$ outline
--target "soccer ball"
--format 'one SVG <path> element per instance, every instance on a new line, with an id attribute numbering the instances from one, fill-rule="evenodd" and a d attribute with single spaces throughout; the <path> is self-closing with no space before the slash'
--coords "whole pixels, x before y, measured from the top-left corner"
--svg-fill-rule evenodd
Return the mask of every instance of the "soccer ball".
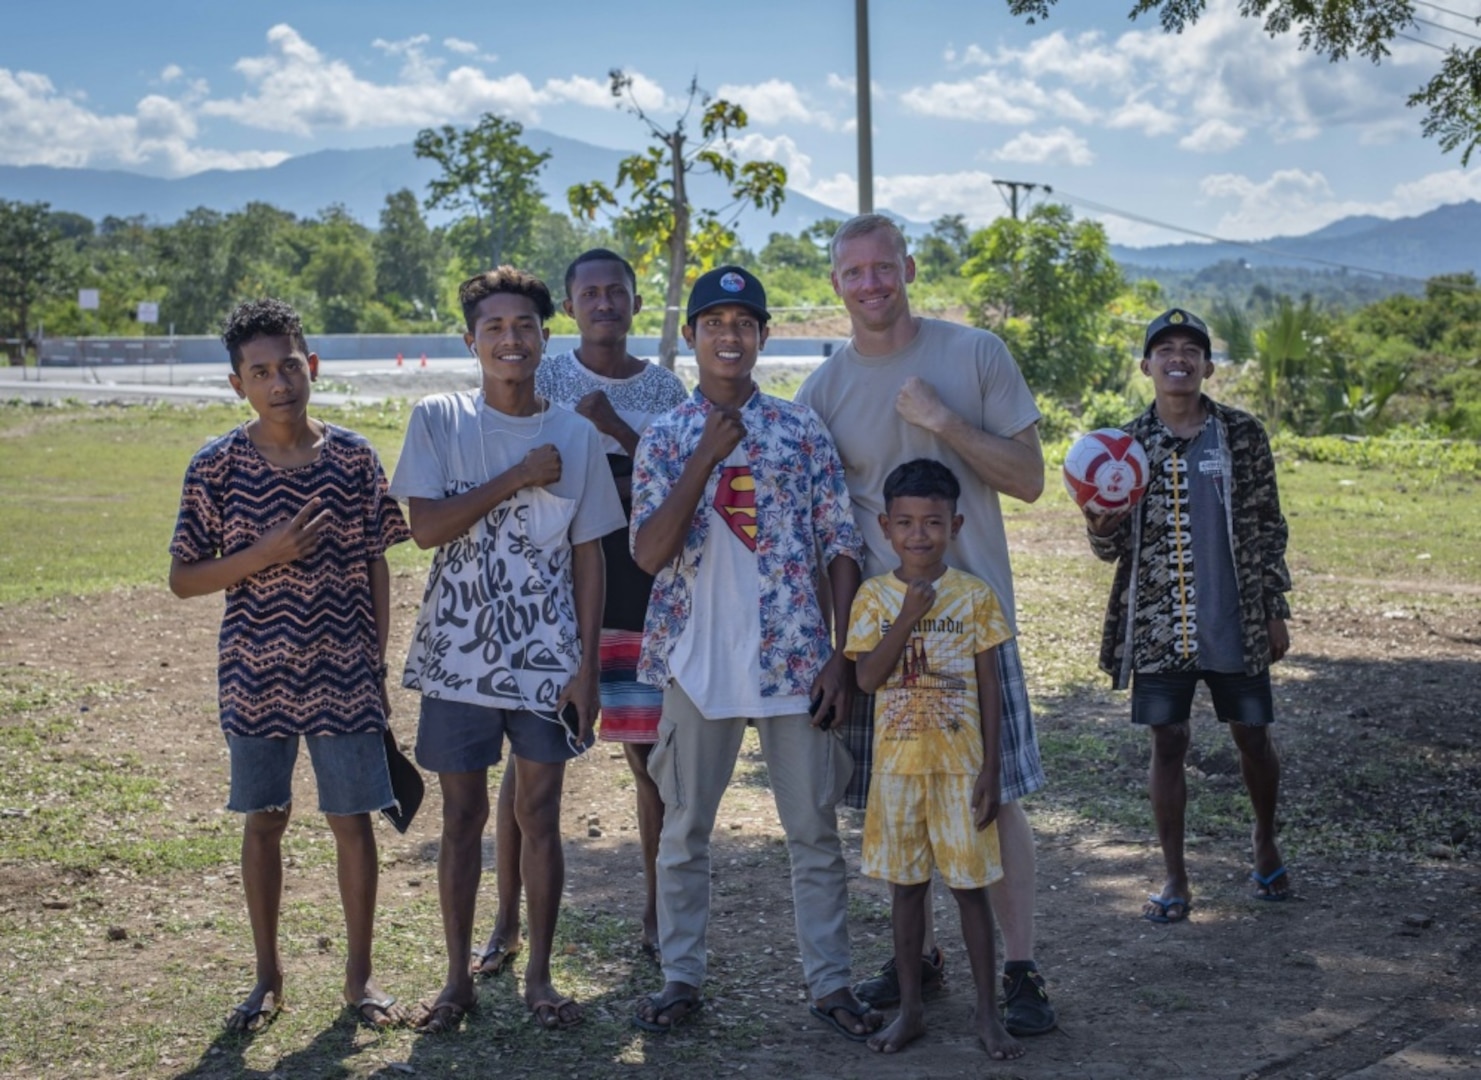
<path id="1" fill-rule="evenodd" d="M 1079 507 L 1097 515 L 1124 510 L 1135 505 L 1145 491 L 1149 474 L 1149 464 L 1145 451 L 1133 436 L 1119 429 L 1105 428 L 1086 433 L 1073 444 L 1065 457 L 1063 475 L 1066 489 Z"/>

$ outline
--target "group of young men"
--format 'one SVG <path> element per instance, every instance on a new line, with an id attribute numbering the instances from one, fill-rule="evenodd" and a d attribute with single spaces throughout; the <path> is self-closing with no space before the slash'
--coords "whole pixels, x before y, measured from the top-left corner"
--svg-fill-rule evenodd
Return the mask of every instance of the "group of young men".
<path id="1" fill-rule="evenodd" d="M 236 386 L 257 417 L 203 449 L 190 464 L 172 552 L 171 586 L 180 596 L 226 591 L 220 666 L 222 717 L 231 756 L 231 808 L 246 814 L 242 869 L 257 956 L 257 985 L 228 1018 L 230 1028 L 255 1032 L 282 1007 L 283 969 L 276 934 L 293 757 L 305 736 L 338 850 L 349 949 L 343 995 L 358 1021 L 379 1027 L 409 1021 L 428 1034 L 454 1030 L 477 1001 L 476 980 L 496 975 L 527 945 L 524 1002 L 547 1029 L 580 1024 L 582 1007 L 552 985 L 550 955 L 564 875 L 559 816 L 565 762 L 601 737 L 622 743 L 634 777 L 647 891 L 640 944 L 662 969 L 663 988 L 638 1002 L 632 1023 L 657 1035 L 689 1021 L 704 1006 L 712 828 L 747 726 L 757 730 L 791 863 L 796 933 L 813 1015 L 843 1036 L 892 1054 L 925 1032 L 923 1003 L 946 979 L 927 898 L 936 872 L 956 897 L 976 993 L 975 1032 L 995 1059 L 1022 1055 L 1017 1037 L 1052 1031 L 1057 1020 L 1034 960 L 1035 845 L 1021 800 L 1045 783 L 1016 640 L 1013 581 L 998 495 L 1034 502 L 1045 484 L 1034 397 L 1004 344 L 992 334 L 912 314 L 908 292 L 916 270 L 898 226 L 878 214 L 847 221 L 831 240 L 832 281 L 852 320 L 853 338 L 809 377 L 792 403 L 759 392 L 752 373 L 771 329 L 764 284 L 739 265 L 701 275 L 687 300 L 683 333 L 699 368 L 696 390 L 626 351 L 640 299 L 632 267 L 611 251 L 591 250 L 571 263 L 563 306 L 581 331 L 575 351 L 544 356 L 555 301 L 542 281 L 507 266 L 472 277 L 459 291 L 480 387 L 418 402 L 390 484 L 363 438 L 307 415 L 317 363 L 290 308 L 271 300 L 241 305 L 224 332 Z M 1135 515 L 1086 519 L 1096 554 L 1120 561 L 1103 659 L 1120 684 L 1134 671 L 1134 720 L 1154 725 L 1153 793 L 1169 874 L 1148 915 L 1182 919 L 1192 907 L 1182 857 L 1181 760 L 1194 681 L 1204 677 L 1236 734 L 1256 808 L 1255 875 L 1269 899 L 1288 895 L 1272 820 L 1279 767 L 1269 738 L 1269 662 L 1286 651 L 1284 529 L 1259 424 L 1200 395 L 1211 343 L 1197 319 L 1177 310 L 1149 329 L 1143 367 L 1154 379 L 1158 403 L 1133 426 L 1183 499 L 1192 461 L 1218 493 L 1167 506 L 1157 480 L 1145 505 L 1217 540 L 1194 548 L 1170 588 L 1162 527 Z M 384 750 L 389 592 L 384 550 L 408 538 L 435 552 L 401 684 L 420 693 L 415 759 L 440 780 L 443 819 L 437 871 L 449 968 L 441 991 L 408 1011 L 370 978 L 377 863 L 370 814 L 394 803 Z M 855 985 L 849 960 L 846 871 L 835 806 L 865 806 L 863 871 L 891 884 L 895 955 L 878 974 Z M 472 945 L 491 767 L 502 761 L 510 753 L 495 811 L 499 908 L 486 944 Z M 1135 601 L 1137 590 L 1198 610 L 1179 637 Z M 994 914 L 1006 954 L 998 981 Z M 1183 652 L 1169 662 L 1162 641 L 1176 637 Z M 878 1008 L 901 1006 L 889 1027 Z"/>

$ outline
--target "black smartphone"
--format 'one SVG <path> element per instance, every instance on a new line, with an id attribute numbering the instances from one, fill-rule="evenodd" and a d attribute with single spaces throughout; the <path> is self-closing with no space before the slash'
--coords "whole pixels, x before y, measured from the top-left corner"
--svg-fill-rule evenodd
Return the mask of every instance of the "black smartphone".
<path id="1" fill-rule="evenodd" d="M 568 701 L 560 711 L 559 718 L 568 730 L 573 738 L 580 738 L 580 715 L 574 703 Z"/>
<path id="2" fill-rule="evenodd" d="M 828 730 L 834 722 L 837 707 L 830 705 L 829 709 L 817 726 L 822 730 Z M 811 699 L 809 706 L 809 715 L 816 717 L 824 695 L 820 692 Z"/>

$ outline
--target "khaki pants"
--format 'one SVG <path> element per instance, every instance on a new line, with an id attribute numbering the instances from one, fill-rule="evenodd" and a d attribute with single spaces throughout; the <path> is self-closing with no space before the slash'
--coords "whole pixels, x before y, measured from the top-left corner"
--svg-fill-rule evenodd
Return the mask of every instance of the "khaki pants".
<path id="1" fill-rule="evenodd" d="M 706 973 L 706 934 L 710 911 L 710 840 L 719 804 L 729 783 L 747 723 L 746 718 L 706 719 L 676 683 L 666 690 L 657 744 L 649 760 L 649 771 L 663 798 L 665 814 L 657 861 L 659 942 L 665 980 L 702 987 Z M 789 854 L 797 937 L 809 991 L 815 1001 L 851 983 L 847 921 L 846 869 L 834 810 L 852 773 L 852 760 L 839 737 L 813 727 L 805 714 L 754 719 Z"/>

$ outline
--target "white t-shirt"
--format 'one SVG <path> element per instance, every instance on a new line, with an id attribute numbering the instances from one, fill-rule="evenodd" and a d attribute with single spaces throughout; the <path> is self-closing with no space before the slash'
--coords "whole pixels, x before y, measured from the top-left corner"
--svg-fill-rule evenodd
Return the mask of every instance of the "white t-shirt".
<path id="1" fill-rule="evenodd" d="M 390 490 L 397 499 L 442 499 L 470 490 L 515 466 L 535 447 L 552 443 L 562 456 L 562 478 L 548 487 L 524 488 L 486 514 L 466 534 L 440 546 L 435 554 L 403 674 L 403 685 L 427 696 L 493 707 L 549 712 L 581 661 L 571 573 L 571 546 L 595 540 L 626 525 L 596 429 L 581 416 L 553 406 L 532 417 L 514 417 L 487 407 L 479 390 L 429 396 L 415 405 Z"/>
<path id="2" fill-rule="evenodd" d="M 1041 414 L 1017 364 L 1002 341 L 990 332 L 923 317 L 916 337 L 899 352 L 883 356 L 861 356 L 850 342 L 809 376 L 794 399 L 817 412 L 836 443 L 844 467 L 855 520 L 865 544 L 865 579 L 890 572 L 898 563 L 877 521 L 884 509 L 883 482 L 896 466 L 917 458 L 935 458 L 952 469 L 963 489 L 958 509 L 965 521 L 946 555 L 947 563 L 985 580 L 997 596 L 1011 627 L 1016 627 L 1011 567 L 997 491 L 981 481 L 961 457 L 933 434 L 902 419 L 894 408 L 897 395 L 908 377 L 917 376 L 932 386 L 947 405 L 982 431 L 1010 438 L 1037 421 Z"/>
<path id="3" fill-rule="evenodd" d="M 735 447 L 722 465 L 720 481 L 711 504 L 700 509 L 713 516 L 691 590 L 693 616 L 675 638 L 668 660 L 670 673 L 704 717 L 711 719 L 773 717 L 806 712 L 808 704 L 806 696 L 762 696 L 761 656 L 760 578 L 756 550 L 756 520 L 754 488 L 744 442 Z"/>
<path id="4" fill-rule="evenodd" d="M 661 366 L 648 363 L 638 374 L 622 379 L 609 378 L 593 372 L 582 364 L 572 350 L 543 358 L 536 374 L 537 393 L 570 410 L 579 400 L 594 390 L 603 390 L 617 414 L 634 432 L 641 434 L 655 417 L 671 410 L 687 399 L 688 393 L 677 376 Z M 628 454 L 615 438 L 601 433 L 604 452 L 610 454 Z"/>

